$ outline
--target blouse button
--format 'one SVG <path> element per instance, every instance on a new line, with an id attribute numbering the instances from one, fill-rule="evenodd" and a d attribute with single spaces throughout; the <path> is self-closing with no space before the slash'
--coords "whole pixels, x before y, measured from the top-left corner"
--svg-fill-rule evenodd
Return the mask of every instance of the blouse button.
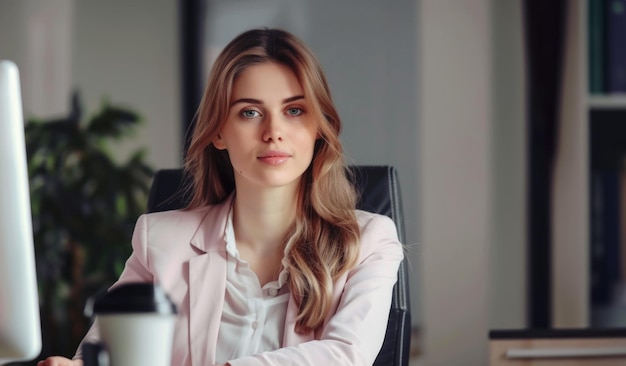
<path id="1" fill-rule="evenodd" d="M 258 322 L 257 321 L 253 321 L 251 325 L 252 329 L 255 329 L 256 330 L 258 326 Z"/>
<path id="2" fill-rule="evenodd" d="M 271 288 L 269 291 L 270 295 L 272 296 L 276 296 L 278 292 L 278 290 L 274 288 Z"/>

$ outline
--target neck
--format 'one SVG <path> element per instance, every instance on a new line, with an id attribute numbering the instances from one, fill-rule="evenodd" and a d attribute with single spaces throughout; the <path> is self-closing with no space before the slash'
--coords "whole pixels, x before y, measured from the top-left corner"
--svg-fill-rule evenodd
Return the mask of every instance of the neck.
<path id="1" fill-rule="evenodd" d="M 238 247 L 245 246 L 251 251 L 261 255 L 282 255 L 283 248 L 286 236 L 291 229 L 295 220 L 297 205 L 297 193 L 295 187 L 282 187 L 282 188 L 263 190 L 237 190 L 234 206 L 233 223 Z"/>

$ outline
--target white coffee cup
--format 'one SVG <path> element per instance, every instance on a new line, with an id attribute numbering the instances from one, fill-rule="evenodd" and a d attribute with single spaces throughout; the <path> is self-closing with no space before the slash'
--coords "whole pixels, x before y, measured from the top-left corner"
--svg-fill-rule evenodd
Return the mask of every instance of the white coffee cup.
<path id="1" fill-rule="evenodd" d="M 102 351 L 107 353 L 108 357 L 98 356 L 99 360 L 108 359 L 111 366 L 135 366 L 139 365 L 166 366 L 170 365 L 173 336 L 176 319 L 176 310 L 175 306 L 160 287 L 151 283 L 129 283 L 113 288 L 103 296 L 99 296 L 89 300 L 84 313 L 95 317 L 99 327 L 99 332 L 103 348 Z M 98 366 L 104 366 L 100 360 Z"/>

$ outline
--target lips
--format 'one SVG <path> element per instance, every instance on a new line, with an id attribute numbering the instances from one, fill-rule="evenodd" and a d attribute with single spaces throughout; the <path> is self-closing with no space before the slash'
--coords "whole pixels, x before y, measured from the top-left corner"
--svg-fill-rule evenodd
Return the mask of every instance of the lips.
<path id="1" fill-rule="evenodd" d="M 280 151 L 269 151 L 257 157 L 258 160 L 267 164 L 272 165 L 279 165 L 283 163 L 291 157 L 291 155 L 287 153 Z"/>

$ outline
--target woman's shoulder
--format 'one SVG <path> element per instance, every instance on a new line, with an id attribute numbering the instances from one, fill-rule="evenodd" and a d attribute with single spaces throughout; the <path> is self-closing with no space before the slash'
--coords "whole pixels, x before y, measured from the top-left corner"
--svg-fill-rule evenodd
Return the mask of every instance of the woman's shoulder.
<path id="1" fill-rule="evenodd" d="M 399 241 L 397 228 L 393 220 L 388 216 L 361 210 L 355 210 L 356 218 L 361 231 L 361 242 L 370 238 L 393 240 L 394 241 Z"/>
<path id="2" fill-rule="evenodd" d="M 193 242 L 197 248 L 207 251 L 207 246 L 223 235 L 230 205 L 223 203 L 214 205 L 209 205 L 192 209 L 173 210 L 143 214 L 139 218 L 135 226 L 133 241 L 149 248 L 169 248 L 173 247 L 181 249 L 185 253 L 188 246 L 178 245 L 183 242 L 188 243 Z"/>
<path id="3" fill-rule="evenodd" d="M 403 247 L 399 240 L 397 227 L 392 219 L 385 215 L 360 210 L 356 210 L 356 216 L 361 232 L 359 245 L 360 249 L 360 262 L 375 252 L 381 254 L 390 255 L 399 260 L 403 257 Z"/>
<path id="4" fill-rule="evenodd" d="M 387 231 L 391 230 L 397 234 L 396 226 L 393 220 L 389 217 L 385 215 L 380 214 L 362 210 L 355 210 L 357 221 L 362 232 L 365 230 L 378 229 Z"/>
<path id="5" fill-rule="evenodd" d="M 211 210 L 213 206 L 204 206 L 199 208 L 189 209 L 181 209 L 147 213 L 141 216 L 148 222 L 161 225 L 170 223 L 171 224 L 178 225 L 181 223 L 191 223 L 202 220 Z"/>
<path id="6" fill-rule="evenodd" d="M 183 218 L 188 219 L 196 217 L 202 217 L 215 206 L 211 205 L 208 205 L 190 209 L 185 209 L 187 208 L 147 213 L 143 215 L 147 217 L 152 220 L 170 220 L 174 219 Z"/>
<path id="7" fill-rule="evenodd" d="M 183 230 L 187 228 L 194 230 L 205 221 L 215 221 L 219 217 L 227 215 L 229 206 L 228 202 L 223 202 L 213 205 L 207 205 L 191 209 L 180 209 L 148 213 L 141 216 L 138 221 L 144 221 L 148 228 L 161 228 L 166 229 L 175 227 L 179 230 Z"/>

